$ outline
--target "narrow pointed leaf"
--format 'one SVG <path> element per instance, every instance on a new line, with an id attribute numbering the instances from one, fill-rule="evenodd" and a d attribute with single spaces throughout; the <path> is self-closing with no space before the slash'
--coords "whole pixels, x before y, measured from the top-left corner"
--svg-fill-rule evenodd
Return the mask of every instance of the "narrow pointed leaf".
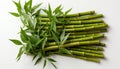
<path id="1" fill-rule="evenodd" d="M 48 6 L 48 11 L 49 11 L 48 15 L 50 16 L 47 17 L 52 17 L 52 10 L 50 4 Z"/>
<path id="2" fill-rule="evenodd" d="M 42 49 L 44 52 L 44 48 L 45 46 L 47 41 L 47 37 L 45 37 L 42 44 Z"/>
<path id="3" fill-rule="evenodd" d="M 18 45 L 22 45 L 22 43 L 18 40 L 14 39 L 10 39 L 10 42 L 11 40 L 14 44 Z"/>
<path id="4" fill-rule="evenodd" d="M 65 12 L 65 16 L 66 15 L 73 9 L 71 8 Z"/>
<path id="5" fill-rule="evenodd" d="M 42 57 L 39 57 L 35 63 L 34 65 L 35 65 L 39 62 L 41 61 Z"/>
<path id="6" fill-rule="evenodd" d="M 36 42 L 35 46 L 39 45 L 43 40 L 44 39 L 40 39 Z"/>
<path id="7" fill-rule="evenodd" d="M 44 61 L 43 69 L 45 68 L 46 64 L 46 58 Z"/>
<path id="8" fill-rule="evenodd" d="M 21 7 L 20 0 L 18 3 L 14 1 L 13 2 L 16 6 L 19 13 L 20 15 L 21 13 Z"/>
<path id="9" fill-rule="evenodd" d="M 29 9 L 33 8 L 32 7 L 32 0 L 30 0 L 30 4 Z"/>
<path id="10" fill-rule="evenodd" d="M 37 56 L 38 55 L 34 55 L 33 60 L 32 58 L 32 62 Z"/>
<path id="11" fill-rule="evenodd" d="M 63 39 L 61 44 L 64 44 L 65 42 L 68 38 L 70 34 L 69 32 Z"/>
<path id="12" fill-rule="evenodd" d="M 61 36 L 60 37 L 60 41 L 64 41 L 63 40 L 65 36 L 65 30 L 63 30 Z"/>
<path id="13" fill-rule="evenodd" d="M 58 36 L 54 33 L 56 32 L 51 31 L 53 39 L 59 44 L 59 41 Z"/>
<path id="14" fill-rule="evenodd" d="M 17 7 L 18 7 L 18 3 L 14 1 L 13 2 L 16 6 Z"/>
<path id="15" fill-rule="evenodd" d="M 19 14 L 14 12 L 10 12 L 10 14 L 16 17 L 19 17 Z"/>
<path id="16" fill-rule="evenodd" d="M 51 58 L 48 58 L 48 60 L 52 62 L 56 62 L 57 61 Z"/>
<path id="17" fill-rule="evenodd" d="M 56 7 L 54 11 L 52 12 L 56 14 L 61 10 L 61 5 L 57 6 L 59 7 Z"/>
<path id="18" fill-rule="evenodd" d="M 44 11 L 45 14 L 46 12 L 47 16 L 49 11 L 45 9 L 41 9 Z"/>
<path id="19" fill-rule="evenodd" d="M 29 41 L 28 40 L 28 37 L 24 30 L 21 28 L 20 36 L 22 41 L 25 42 Z"/>
<path id="20" fill-rule="evenodd" d="M 53 63 L 51 63 L 55 69 L 57 69 L 56 65 Z"/>
<path id="21" fill-rule="evenodd" d="M 70 51 L 64 48 L 60 48 L 61 53 L 65 53 L 71 55 L 72 55 Z"/>
<path id="22" fill-rule="evenodd" d="M 24 10 L 26 11 L 27 14 L 29 11 L 29 6 L 30 2 L 28 1 L 29 2 L 25 2 L 24 6 Z"/>
<path id="23" fill-rule="evenodd" d="M 17 61 L 20 59 L 23 53 L 23 47 L 21 47 L 17 56 Z"/>
<path id="24" fill-rule="evenodd" d="M 33 6 L 31 11 L 34 12 L 37 8 L 41 7 L 39 6 L 43 4 L 41 3 L 38 4 L 34 6 Z"/>

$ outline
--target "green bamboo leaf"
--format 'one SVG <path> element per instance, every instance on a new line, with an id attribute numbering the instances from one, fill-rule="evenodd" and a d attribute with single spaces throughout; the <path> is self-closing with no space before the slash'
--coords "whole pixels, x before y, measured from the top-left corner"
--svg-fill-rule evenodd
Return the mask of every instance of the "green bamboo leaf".
<path id="1" fill-rule="evenodd" d="M 29 8 L 31 11 L 32 5 L 32 0 L 30 0 L 30 4 Z"/>
<path id="2" fill-rule="evenodd" d="M 19 14 L 14 12 L 9 12 L 10 14 L 16 17 L 19 17 Z"/>
<path id="3" fill-rule="evenodd" d="M 54 11 L 53 12 L 53 13 L 58 14 L 61 9 L 62 11 L 61 5 L 57 6 L 59 7 L 56 7 Z"/>
<path id="4" fill-rule="evenodd" d="M 52 17 L 52 10 L 50 4 L 48 4 L 48 9 L 49 13 L 48 11 L 48 17 Z"/>
<path id="5" fill-rule="evenodd" d="M 61 36 L 60 37 L 60 41 L 62 42 L 65 36 L 65 28 L 62 32 Z"/>
<path id="6" fill-rule="evenodd" d="M 38 36 L 36 35 L 32 35 L 28 37 L 30 38 L 29 39 L 32 44 L 36 44 L 36 43 L 38 40 Z"/>
<path id="7" fill-rule="evenodd" d="M 22 28 L 21 27 L 20 36 L 22 41 L 26 43 L 28 40 L 28 36 Z"/>
<path id="8" fill-rule="evenodd" d="M 19 1 L 18 3 L 14 1 L 13 2 L 16 6 L 19 13 L 20 15 L 21 13 L 21 9 L 22 11 L 21 7 L 20 0 Z"/>
<path id="9" fill-rule="evenodd" d="M 53 68 L 57 69 L 56 65 L 54 63 L 50 63 L 55 67 Z"/>
<path id="10" fill-rule="evenodd" d="M 22 43 L 18 40 L 14 39 L 10 39 L 10 42 L 11 40 L 14 44 L 18 45 L 22 45 Z"/>
<path id="11" fill-rule="evenodd" d="M 37 60 L 34 65 L 35 65 L 42 60 L 42 59 L 41 55 Z"/>
<path id="12" fill-rule="evenodd" d="M 39 45 L 43 40 L 43 39 L 44 38 L 40 39 L 36 42 L 35 46 Z"/>
<path id="13" fill-rule="evenodd" d="M 44 12 L 45 13 L 48 15 L 49 11 L 45 9 L 42 9 Z"/>
<path id="14" fill-rule="evenodd" d="M 56 33 L 56 25 L 55 21 L 51 21 L 50 28 L 50 30 L 54 30 Z"/>
<path id="15" fill-rule="evenodd" d="M 22 16 L 24 15 L 20 16 L 20 19 L 24 26 L 28 26 L 27 25 L 26 19 Z"/>
<path id="16" fill-rule="evenodd" d="M 46 64 L 46 58 L 44 61 L 43 69 L 45 68 Z"/>
<path id="17" fill-rule="evenodd" d="M 68 50 L 64 48 L 60 48 L 60 52 L 63 53 L 65 53 L 71 55 L 73 54 Z"/>
<path id="18" fill-rule="evenodd" d="M 37 17 L 40 16 L 40 11 L 42 10 L 37 10 L 37 11 L 32 15 Z"/>
<path id="19" fill-rule="evenodd" d="M 19 52 L 17 56 L 17 61 L 19 61 L 24 51 L 23 52 L 23 48 L 22 46 L 19 50 Z"/>
<path id="20" fill-rule="evenodd" d="M 28 53 L 31 48 L 32 50 L 32 46 L 33 46 L 31 42 L 29 41 L 26 42 L 28 47 L 29 47 L 28 51 Z"/>
<path id="21" fill-rule="evenodd" d="M 66 15 L 73 9 L 71 8 L 69 9 L 65 12 L 65 16 Z"/>
<path id="22" fill-rule="evenodd" d="M 63 45 L 68 38 L 70 34 L 69 32 L 63 39 L 61 43 Z"/>
<path id="23" fill-rule="evenodd" d="M 38 4 L 32 7 L 31 12 L 33 12 L 43 4 L 41 3 Z"/>
<path id="24" fill-rule="evenodd" d="M 45 46 L 47 41 L 47 37 L 45 37 L 42 43 L 42 49 L 44 52 L 44 48 Z"/>
<path id="25" fill-rule="evenodd" d="M 44 36 L 46 33 L 47 32 L 43 30 L 40 32 L 40 36 Z"/>
<path id="26" fill-rule="evenodd" d="M 57 61 L 51 58 L 49 58 L 47 59 L 51 62 L 55 62 Z"/>
<path id="27" fill-rule="evenodd" d="M 13 2 L 16 6 L 18 9 L 18 3 L 14 1 Z"/>
<path id="28" fill-rule="evenodd" d="M 24 6 L 24 10 L 26 11 L 27 14 L 29 11 L 29 7 L 30 1 L 26 2 L 25 2 Z"/>
<path id="29" fill-rule="evenodd" d="M 32 58 L 32 62 L 37 56 L 38 55 L 34 55 L 33 60 Z"/>
<path id="30" fill-rule="evenodd" d="M 59 39 L 56 33 L 52 31 L 51 32 L 52 36 L 55 41 L 59 44 Z"/>

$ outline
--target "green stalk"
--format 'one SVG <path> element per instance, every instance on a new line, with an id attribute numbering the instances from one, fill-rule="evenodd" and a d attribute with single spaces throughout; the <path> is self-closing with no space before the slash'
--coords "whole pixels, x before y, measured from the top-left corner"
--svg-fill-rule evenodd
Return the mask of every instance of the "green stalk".
<path id="1" fill-rule="evenodd" d="M 73 29 L 69 28 L 66 28 L 65 31 L 68 32 L 69 32 L 82 31 L 90 30 L 94 29 L 98 29 L 105 28 L 109 25 L 106 24 L 102 24 L 100 25 L 90 26 L 77 28 L 71 28 Z M 63 29 L 61 28 L 59 29 L 57 30 L 59 31 Z M 45 29 L 45 28 L 44 27 L 44 29 Z"/>
<path id="2" fill-rule="evenodd" d="M 82 59 L 88 61 L 90 61 L 98 63 L 100 62 L 99 58 L 88 57 L 82 56 L 78 55 L 80 56 L 76 55 L 71 55 L 63 53 L 55 52 L 49 52 L 50 55 L 52 55 L 56 54 L 57 55 L 70 57 L 75 58 Z"/>
<path id="3" fill-rule="evenodd" d="M 99 44 L 101 42 L 98 40 L 93 40 L 89 41 L 83 41 L 79 42 L 78 41 L 76 42 L 64 44 L 63 46 L 60 46 L 64 48 L 69 47 L 74 47 L 80 45 L 84 45 L 95 44 Z M 55 50 L 59 48 L 58 47 L 57 45 L 53 46 L 47 47 L 43 50 L 47 51 L 51 50 Z"/>
<path id="4" fill-rule="evenodd" d="M 69 39 L 81 38 L 88 37 L 93 36 L 91 37 L 102 35 L 104 34 L 102 34 L 96 33 L 98 34 L 94 33 L 96 34 L 89 34 L 77 35 L 78 34 L 72 35 L 70 34 L 68 38 Z M 50 40 L 52 40 L 54 39 L 50 36 L 49 35 L 48 40 L 52 41 Z"/>
<path id="5" fill-rule="evenodd" d="M 82 38 L 91 36 L 95 37 L 93 36 L 103 35 L 105 34 L 85 34 L 83 35 L 71 35 L 68 37 L 69 39 L 78 38 Z"/>
<path id="6" fill-rule="evenodd" d="M 106 44 L 100 42 L 99 44 L 91 44 L 91 45 L 103 47 L 106 47 Z M 86 44 L 86 46 L 87 46 L 87 45 Z M 88 44 L 88 46 L 89 46 L 89 45 Z"/>
<path id="7" fill-rule="evenodd" d="M 86 20 L 90 19 L 99 18 L 103 17 L 103 14 L 96 14 L 96 15 L 84 16 L 72 19 L 72 18 L 69 20 Z"/>
<path id="8" fill-rule="evenodd" d="M 75 56 L 68 55 L 75 58 L 79 58 L 87 61 L 92 61 L 93 62 L 100 63 L 100 60 L 97 58 L 93 58 L 80 56 L 77 56 L 73 55 Z"/>
<path id="9" fill-rule="evenodd" d="M 72 21 L 76 21 L 80 20 L 78 21 L 83 20 L 87 20 L 91 19 L 100 18 L 104 16 L 101 14 L 96 14 L 98 15 L 93 15 L 87 16 L 77 17 L 65 18 L 58 18 L 58 20 L 62 21 L 67 20 Z M 50 21 L 49 18 L 40 18 L 41 21 L 48 22 Z"/>
<path id="10" fill-rule="evenodd" d="M 98 34 L 100 35 L 86 37 L 82 38 L 77 38 L 65 41 L 67 42 L 65 43 L 69 43 L 79 41 L 80 42 L 81 41 L 90 40 L 94 40 L 99 38 L 103 38 L 104 36 L 104 34 Z M 56 45 L 56 42 L 51 42 L 47 45 L 51 46 L 52 45 Z"/>
<path id="11" fill-rule="evenodd" d="M 86 15 L 91 15 L 95 13 L 95 11 L 88 11 L 86 12 L 79 12 L 81 13 L 69 14 L 65 16 L 67 17 L 76 17 Z M 49 16 L 41 14 L 39 15 L 42 17 L 48 18 L 47 17 Z M 59 17 L 65 17 L 61 15 L 62 16 L 56 16 Z"/>
<path id="12" fill-rule="evenodd" d="M 80 21 L 82 20 L 76 21 L 69 21 L 65 23 L 63 24 L 67 25 L 75 25 L 88 24 L 92 24 L 99 23 L 103 23 L 104 21 L 100 19 L 96 19 L 98 20 L 88 20 Z M 41 22 L 38 24 L 50 24 L 50 22 Z M 57 23 L 55 24 L 60 25 L 64 23 Z"/>
<path id="13" fill-rule="evenodd" d="M 80 25 L 82 24 L 74 25 L 65 25 L 64 29 L 65 28 L 67 29 L 72 28 L 76 28 L 85 27 L 92 26 L 105 25 L 105 23 L 96 23 L 94 24 L 84 24 Z M 62 29 L 63 27 L 63 25 L 57 25 L 56 28 L 58 29 Z M 46 27 L 45 25 L 45 29 L 48 29 L 47 25 Z"/>
<path id="14" fill-rule="evenodd" d="M 87 46 L 79 46 L 79 47 L 67 48 L 67 49 L 71 50 L 76 49 L 74 50 L 79 49 L 83 49 L 87 50 L 100 51 L 104 51 L 103 47 L 96 46 L 92 46 L 91 45 Z"/>
<path id="15" fill-rule="evenodd" d="M 97 54 L 103 55 L 102 51 L 98 51 L 92 50 L 80 49 L 81 48 L 77 49 L 73 49 L 71 50 L 82 52 L 92 53 Z"/>
<path id="16" fill-rule="evenodd" d="M 92 57 L 99 58 L 105 58 L 103 54 L 96 54 L 84 52 L 82 52 L 70 50 L 71 53 L 77 55 L 88 57 Z"/>
<path id="17" fill-rule="evenodd" d="M 104 36 L 104 34 L 98 34 L 100 35 L 86 37 L 82 38 L 77 38 L 66 41 L 66 42 L 70 42 L 81 41 L 90 40 L 94 40 L 99 38 L 103 38 Z"/>
<path id="18" fill-rule="evenodd" d="M 72 35 L 79 35 L 90 34 L 97 33 L 106 32 L 108 30 L 106 29 L 100 29 L 98 30 L 97 28 L 96 30 L 86 31 L 76 32 L 78 31 L 74 32 L 76 31 L 72 32 L 69 33 Z"/>
<path id="19" fill-rule="evenodd" d="M 81 28 L 69 29 L 65 29 L 66 32 L 79 31 L 83 31 L 87 30 L 98 29 L 107 27 L 107 25 L 105 24 L 103 25 L 95 26 L 85 27 Z"/>

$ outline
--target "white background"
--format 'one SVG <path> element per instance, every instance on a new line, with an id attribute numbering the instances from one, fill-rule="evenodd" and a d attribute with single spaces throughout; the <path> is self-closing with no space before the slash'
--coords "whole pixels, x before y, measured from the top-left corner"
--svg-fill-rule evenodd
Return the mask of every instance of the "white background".
<path id="1" fill-rule="evenodd" d="M 106 34 L 107 39 L 104 41 L 107 45 L 107 47 L 105 49 L 105 54 L 107 59 L 106 60 L 102 60 L 100 64 L 92 63 L 94 62 L 89 62 L 77 59 L 66 57 L 58 56 L 54 56 L 54 57 L 57 61 L 56 66 L 57 64 L 58 69 L 120 69 L 120 0 L 33 0 L 35 4 L 39 2 L 43 2 L 43 7 L 46 7 L 48 2 L 49 3 L 50 3 L 53 8 L 61 4 L 63 5 L 65 9 L 73 8 L 74 9 L 70 12 L 72 13 L 85 11 L 94 10 L 98 13 L 103 13 L 105 16 L 104 21 L 108 24 L 110 28 L 109 27 L 109 32 L 107 33 Z M 19 35 L 17 34 L 19 31 L 21 23 L 19 19 L 14 17 L 7 12 L 12 11 L 16 11 L 16 7 L 15 6 L 12 2 L 12 0 L 0 0 L 0 69 L 42 69 L 42 63 L 38 64 L 39 65 L 34 66 L 34 62 L 32 62 L 32 57 L 30 56 L 23 55 L 20 61 L 18 62 L 16 62 L 16 56 L 18 52 L 19 48 L 20 47 L 16 46 L 11 42 L 7 39 L 14 38 L 19 38 Z M 48 69 L 52 69 L 54 68 L 50 65 L 49 65 L 45 68 Z M 19 0 L 14 0 L 17 1 Z M 23 1 L 25 0 L 21 0 Z"/>

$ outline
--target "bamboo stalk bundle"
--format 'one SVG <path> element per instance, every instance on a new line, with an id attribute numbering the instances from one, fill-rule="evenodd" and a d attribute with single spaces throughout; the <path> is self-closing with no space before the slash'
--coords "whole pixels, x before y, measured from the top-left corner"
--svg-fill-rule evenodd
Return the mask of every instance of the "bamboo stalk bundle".
<path id="1" fill-rule="evenodd" d="M 48 5 L 48 9 L 38 9 L 38 7 L 42 4 L 35 5 L 37 6 L 32 6 L 32 0 L 27 1 L 23 7 L 20 3 L 19 1 L 18 3 L 13 1 L 17 7 L 18 13 L 9 12 L 13 15 L 17 17 L 20 17 L 22 24 L 23 22 L 23 27 L 21 27 L 20 34 L 20 36 L 21 40 L 11 39 L 10 39 L 13 43 L 17 45 L 21 45 L 17 58 L 18 60 L 20 59 L 22 54 L 25 53 L 25 54 L 34 55 L 33 60 L 37 57 L 38 57 L 35 64 L 36 64 L 43 58 L 45 58 L 45 64 L 47 60 L 51 62 L 51 63 L 54 67 L 56 66 L 52 63 L 56 61 L 55 60 L 51 58 L 48 57 L 55 54 L 59 55 L 66 56 L 77 58 L 85 60 L 99 63 L 100 61 L 100 59 L 104 59 L 105 57 L 104 53 L 103 52 L 106 45 L 100 41 L 105 38 L 105 36 L 104 32 L 107 32 L 108 25 L 106 24 L 102 18 L 105 16 L 102 14 L 98 14 L 94 11 L 78 12 L 80 13 L 67 14 L 69 13 L 71 9 L 70 9 L 65 12 L 63 12 L 61 6 L 58 6 L 53 12 L 52 10 L 50 6 L 51 5 Z M 46 12 L 43 14 L 40 11 Z"/>

